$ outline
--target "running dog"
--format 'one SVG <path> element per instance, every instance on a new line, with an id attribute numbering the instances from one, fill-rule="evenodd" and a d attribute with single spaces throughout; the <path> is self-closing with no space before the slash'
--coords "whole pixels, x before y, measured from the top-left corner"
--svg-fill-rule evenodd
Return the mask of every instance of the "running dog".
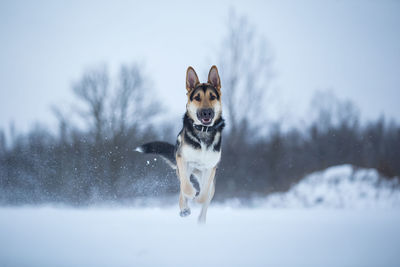
<path id="1" fill-rule="evenodd" d="M 180 182 L 180 194 L 179 198 L 180 216 L 184 217 L 190 215 L 191 212 L 188 206 L 188 200 L 193 199 L 202 204 L 201 212 L 198 219 L 199 223 L 205 223 L 206 217 L 207 209 L 214 195 L 215 189 L 215 182 L 214 178 L 218 164 L 221 158 L 221 137 L 222 131 L 225 125 L 222 115 L 221 90 L 221 84 L 217 66 L 212 66 L 209 72 L 207 83 L 200 83 L 197 75 L 195 71 L 192 67 L 188 67 L 186 74 L 186 81 L 187 97 L 186 112 L 183 118 L 183 127 L 177 137 L 176 145 L 169 144 L 165 142 L 151 142 L 138 147 L 136 150 L 143 153 L 150 153 L 157 154 L 164 158 L 171 167 L 175 169 Z"/>

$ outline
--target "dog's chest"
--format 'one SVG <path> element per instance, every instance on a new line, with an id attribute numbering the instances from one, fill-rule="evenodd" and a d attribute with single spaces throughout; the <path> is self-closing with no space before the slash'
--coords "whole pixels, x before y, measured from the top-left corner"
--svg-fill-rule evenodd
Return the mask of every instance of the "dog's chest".
<path id="1" fill-rule="evenodd" d="M 207 146 L 202 144 L 200 149 L 196 149 L 191 146 L 187 145 L 183 145 L 182 148 L 182 154 L 186 162 L 190 164 L 193 167 L 199 169 L 209 169 L 215 167 L 218 163 L 220 159 L 221 155 L 221 151 L 214 151 L 212 146 L 207 148 Z"/>

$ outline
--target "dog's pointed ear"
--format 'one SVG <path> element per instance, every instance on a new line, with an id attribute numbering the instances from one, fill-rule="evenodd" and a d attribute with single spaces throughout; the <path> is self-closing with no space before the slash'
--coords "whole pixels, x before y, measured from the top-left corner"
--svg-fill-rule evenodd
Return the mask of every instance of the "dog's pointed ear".
<path id="1" fill-rule="evenodd" d="M 220 91 L 221 85 L 220 78 L 219 76 L 217 67 L 214 64 L 209 71 L 208 79 L 208 83 L 209 83 L 215 87 L 218 91 Z"/>
<path id="2" fill-rule="evenodd" d="M 199 85 L 199 80 L 197 75 L 194 69 L 190 66 L 189 66 L 187 70 L 186 77 L 186 88 L 188 92 L 189 92 L 195 88 L 198 83 Z"/>

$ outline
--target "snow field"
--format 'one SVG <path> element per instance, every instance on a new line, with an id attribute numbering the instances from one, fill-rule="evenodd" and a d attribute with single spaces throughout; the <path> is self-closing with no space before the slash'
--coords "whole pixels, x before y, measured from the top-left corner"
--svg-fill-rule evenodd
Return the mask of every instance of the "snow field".
<path id="1" fill-rule="evenodd" d="M 159 208 L 102 208 L 80 209 L 45 207 L 0 208 L 0 266 L 190 266 L 400 266 L 400 232 L 397 228 L 400 224 L 400 212 L 395 210 L 378 210 L 355 211 L 347 210 L 238 208 L 210 206 L 207 225 L 196 225 L 197 207 L 189 218 L 179 218 L 177 207 Z"/>

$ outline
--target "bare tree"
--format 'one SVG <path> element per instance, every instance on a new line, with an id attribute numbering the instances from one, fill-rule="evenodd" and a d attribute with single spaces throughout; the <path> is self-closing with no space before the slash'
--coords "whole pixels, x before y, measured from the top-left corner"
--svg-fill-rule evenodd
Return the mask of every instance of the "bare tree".
<path id="1" fill-rule="evenodd" d="M 105 125 L 107 119 L 106 108 L 106 104 L 107 96 L 109 93 L 109 76 L 104 66 L 96 70 L 89 71 L 84 74 L 80 81 L 73 86 L 73 90 L 76 95 L 85 103 L 87 107 L 87 111 L 81 112 L 81 115 L 89 120 L 93 125 L 96 138 L 96 142 L 99 142 L 103 137 Z"/>
<path id="2" fill-rule="evenodd" d="M 272 64 L 273 58 L 265 40 L 257 33 L 255 29 L 244 16 L 239 16 L 231 10 L 228 22 L 228 29 L 227 34 L 223 42 L 220 60 L 222 83 L 224 87 L 224 98 L 228 123 L 228 128 L 232 136 L 238 135 L 243 127 L 256 127 L 267 120 L 266 110 L 263 104 L 270 90 L 270 81 L 273 76 L 272 69 Z"/>
<path id="3" fill-rule="evenodd" d="M 152 96 L 149 84 L 142 71 L 139 65 L 135 64 L 129 66 L 125 65 L 121 66 L 119 74 L 119 79 L 111 105 L 111 110 L 110 119 L 111 125 L 114 135 L 119 134 L 125 134 L 130 129 L 140 128 L 141 125 L 145 124 L 160 111 L 160 105 L 158 101 L 151 98 Z"/>
<path id="4" fill-rule="evenodd" d="M 224 138 L 223 149 L 224 154 L 220 166 L 221 170 L 218 180 L 220 184 L 230 192 L 238 192 L 246 186 L 260 185 L 255 182 L 256 177 L 263 177 L 262 181 L 266 180 L 264 171 L 252 167 L 249 173 L 249 166 L 253 166 L 263 156 L 260 145 L 253 152 L 251 144 L 261 140 L 254 136 L 260 137 L 260 131 L 255 131 L 262 127 L 268 120 L 267 108 L 264 104 L 270 92 L 270 84 L 272 77 L 272 66 L 273 58 L 266 41 L 256 31 L 244 16 L 239 16 L 232 10 L 229 15 L 226 35 L 223 40 L 219 64 L 222 81 L 223 92 L 224 112 L 227 122 L 227 131 Z"/>
<path id="5" fill-rule="evenodd" d="M 104 67 L 87 71 L 79 81 L 73 86 L 73 90 L 76 96 L 81 99 L 85 106 L 85 110 L 79 112 L 82 117 L 93 126 L 93 130 L 96 137 L 96 141 L 99 141 L 106 137 L 112 138 L 118 135 L 126 135 L 129 130 L 136 129 L 143 125 L 147 125 L 151 120 L 160 110 L 160 105 L 158 101 L 150 98 L 151 94 L 148 82 L 141 69 L 136 63 L 132 65 L 123 65 L 120 70 L 117 81 L 111 80 L 108 73 Z"/>

